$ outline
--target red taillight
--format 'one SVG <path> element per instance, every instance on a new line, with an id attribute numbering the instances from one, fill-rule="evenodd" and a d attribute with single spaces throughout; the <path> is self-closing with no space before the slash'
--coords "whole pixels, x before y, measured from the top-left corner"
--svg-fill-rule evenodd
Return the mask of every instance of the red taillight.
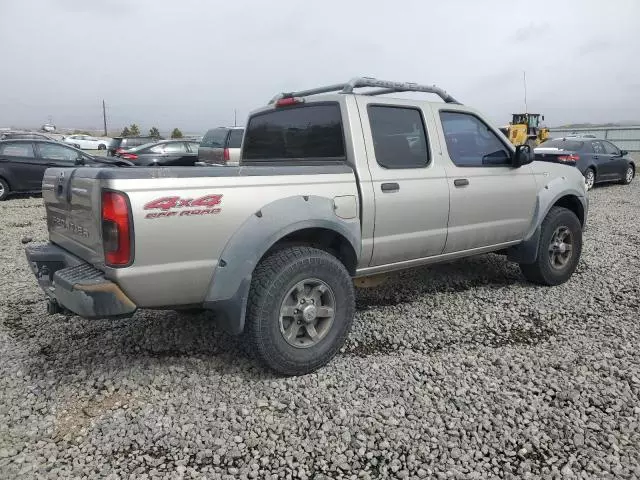
<path id="1" fill-rule="evenodd" d="M 105 255 L 105 264 L 109 266 L 123 266 L 128 265 L 131 261 L 131 231 L 129 202 L 127 196 L 123 193 L 111 191 L 104 191 L 102 194 L 102 232 L 103 244 Z"/>
<path id="2" fill-rule="evenodd" d="M 128 160 L 135 160 L 138 158 L 137 154 L 131 153 L 123 153 L 121 156 L 121 158 Z"/>
<path id="3" fill-rule="evenodd" d="M 224 162 L 228 162 L 230 159 L 230 155 L 229 148 L 224 148 L 223 153 L 223 158 Z"/>
<path id="4" fill-rule="evenodd" d="M 302 103 L 304 103 L 304 99 L 303 98 L 295 97 L 286 97 L 280 99 L 276 101 L 276 107 L 281 107 L 294 105 Z"/>
<path id="5" fill-rule="evenodd" d="M 579 155 L 575 154 L 570 154 L 568 155 L 562 155 L 557 157 L 558 161 L 565 163 L 576 163 L 580 159 Z"/>

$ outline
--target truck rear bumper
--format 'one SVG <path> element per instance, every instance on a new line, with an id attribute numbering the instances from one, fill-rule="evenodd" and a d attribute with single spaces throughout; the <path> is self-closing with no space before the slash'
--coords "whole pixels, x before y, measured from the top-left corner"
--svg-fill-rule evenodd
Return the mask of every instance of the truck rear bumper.
<path id="1" fill-rule="evenodd" d="M 40 245 L 30 245 L 26 247 L 25 252 L 30 266 L 40 285 L 51 301 L 84 318 L 126 317 L 132 315 L 137 307 L 117 285 L 104 277 L 104 273 L 65 250 L 52 243 Z"/>

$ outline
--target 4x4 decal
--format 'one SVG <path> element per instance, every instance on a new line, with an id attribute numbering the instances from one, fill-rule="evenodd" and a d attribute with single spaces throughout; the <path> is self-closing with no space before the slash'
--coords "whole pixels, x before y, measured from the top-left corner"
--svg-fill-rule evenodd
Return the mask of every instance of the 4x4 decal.
<path id="1" fill-rule="evenodd" d="M 189 198 L 182 198 L 179 196 L 170 196 L 158 198 L 149 202 L 144 205 L 144 210 L 161 210 L 158 212 L 151 212 L 146 214 L 145 218 L 149 219 L 179 216 L 191 216 L 217 214 L 221 211 L 220 205 L 223 195 L 219 194 L 210 194 L 195 199 Z"/>

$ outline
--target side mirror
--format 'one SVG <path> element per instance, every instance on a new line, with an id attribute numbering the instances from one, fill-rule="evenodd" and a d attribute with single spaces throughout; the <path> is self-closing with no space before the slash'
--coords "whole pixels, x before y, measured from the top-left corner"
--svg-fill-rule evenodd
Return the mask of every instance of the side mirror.
<path id="1" fill-rule="evenodd" d="M 620 153 L 621 156 L 625 156 L 628 155 L 628 151 L 624 150 L 621 150 Z"/>
<path id="2" fill-rule="evenodd" d="M 512 167 L 517 168 L 532 163 L 535 158 L 535 155 L 531 146 L 527 144 L 523 144 L 517 146 L 514 153 L 512 157 Z"/>
<path id="3" fill-rule="evenodd" d="M 85 165 L 85 161 L 84 157 L 80 156 L 78 157 L 77 157 L 74 163 L 76 164 L 74 165 Z"/>

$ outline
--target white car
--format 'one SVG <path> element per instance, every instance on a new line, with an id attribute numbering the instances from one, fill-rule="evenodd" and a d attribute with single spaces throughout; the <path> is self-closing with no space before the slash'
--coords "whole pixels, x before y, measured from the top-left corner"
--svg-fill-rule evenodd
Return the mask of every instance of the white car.
<path id="1" fill-rule="evenodd" d="M 111 139 L 102 137 L 102 138 L 82 134 L 78 134 L 64 137 L 62 141 L 73 146 L 80 149 L 99 150 L 105 150 L 111 141 Z"/>

